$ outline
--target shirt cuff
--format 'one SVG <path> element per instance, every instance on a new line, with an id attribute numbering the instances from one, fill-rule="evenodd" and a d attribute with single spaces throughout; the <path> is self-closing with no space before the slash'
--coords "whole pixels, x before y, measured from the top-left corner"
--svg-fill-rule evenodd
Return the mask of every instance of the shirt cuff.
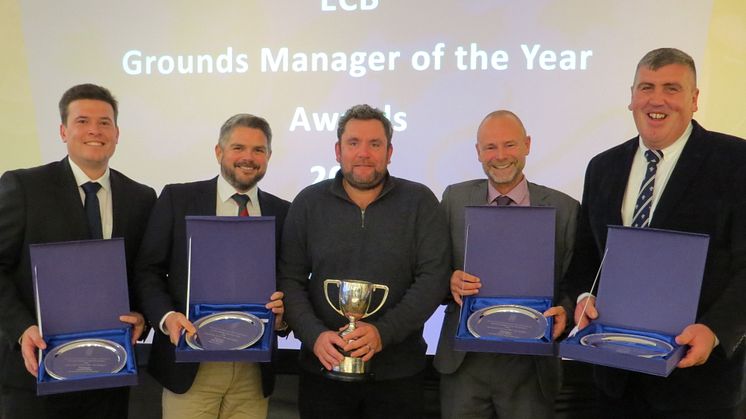
<path id="1" fill-rule="evenodd" d="M 167 317 L 171 314 L 175 312 L 174 310 L 167 312 L 161 319 L 159 323 L 159 328 L 162 333 L 166 335 L 170 334 L 168 332 L 168 331 L 165 326 L 165 321 Z"/>
<path id="2" fill-rule="evenodd" d="M 578 304 L 584 299 L 588 297 L 591 297 L 595 298 L 595 297 L 592 293 L 588 292 L 584 292 L 578 296 L 576 300 L 576 304 Z"/>

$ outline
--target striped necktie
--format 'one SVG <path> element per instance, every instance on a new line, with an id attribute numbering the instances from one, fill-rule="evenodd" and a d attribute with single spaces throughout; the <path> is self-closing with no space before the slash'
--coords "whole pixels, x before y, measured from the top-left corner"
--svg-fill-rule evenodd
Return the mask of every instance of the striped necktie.
<path id="1" fill-rule="evenodd" d="M 639 227 L 644 228 L 650 225 L 652 201 L 654 193 L 655 178 L 658 164 L 663 157 L 663 153 L 659 150 L 648 150 L 644 152 L 648 163 L 644 178 L 640 188 L 633 215 L 632 227 Z"/>
<path id="2" fill-rule="evenodd" d="M 246 195 L 236 193 L 236 194 L 232 195 L 232 199 L 238 204 L 238 216 L 245 217 L 250 215 L 247 208 L 247 203 L 249 202 L 250 198 Z"/>

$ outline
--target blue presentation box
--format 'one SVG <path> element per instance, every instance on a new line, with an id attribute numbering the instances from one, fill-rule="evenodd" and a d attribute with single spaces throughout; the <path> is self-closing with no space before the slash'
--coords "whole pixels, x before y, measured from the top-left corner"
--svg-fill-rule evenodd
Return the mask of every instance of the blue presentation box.
<path id="1" fill-rule="evenodd" d="M 37 380 L 37 394 L 42 395 L 75 391 L 136 385 L 138 381 L 135 353 L 131 341 L 131 326 L 119 320 L 119 316 L 130 311 L 128 292 L 124 240 L 119 238 L 108 240 L 93 240 L 31 245 L 30 251 L 38 324 L 48 348 L 42 352 Z M 49 351 L 62 344 L 82 338 L 100 338 L 114 341 L 126 349 L 127 357 L 126 364 L 121 371 L 111 374 L 102 374 L 59 380 L 50 376 L 44 366 L 44 360 Z"/>
<path id="2" fill-rule="evenodd" d="M 189 262 L 187 306 L 189 311 L 187 316 L 193 323 L 203 316 L 223 311 L 241 311 L 256 315 L 264 324 L 264 333 L 259 341 L 244 350 L 203 350 L 191 348 L 182 336 L 175 350 L 176 362 L 231 361 L 271 362 L 272 351 L 276 344 L 274 328 L 274 314 L 265 307 L 276 287 L 275 230 L 275 217 L 240 217 L 186 216 Z"/>
<path id="3" fill-rule="evenodd" d="M 550 207 L 488 206 L 465 207 L 466 241 L 464 267 L 465 272 L 479 277 L 482 285 L 477 295 L 465 297 L 460 312 L 460 319 L 453 348 L 460 351 L 540 355 L 555 356 L 555 346 L 551 339 L 553 319 L 548 319 L 548 324 L 543 337 L 539 339 L 523 339 L 488 337 L 477 338 L 470 333 L 467 326 L 468 317 L 479 309 L 495 305 L 519 305 L 532 308 L 541 313 L 551 307 L 554 293 L 556 209 Z"/>
<path id="4" fill-rule="evenodd" d="M 675 338 L 686 326 L 695 322 L 701 286 L 709 243 L 708 235 L 655 229 L 609 226 L 605 260 L 601 269 L 600 282 L 596 301 L 599 317 L 578 333 L 559 344 L 559 352 L 562 357 L 585 362 L 665 377 L 669 375 L 686 352 L 687 347 L 675 344 Z M 671 344 L 674 349 L 665 357 L 646 358 L 581 344 L 580 340 L 590 333 L 611 333 L 637 334 L 658 339 Z"/>

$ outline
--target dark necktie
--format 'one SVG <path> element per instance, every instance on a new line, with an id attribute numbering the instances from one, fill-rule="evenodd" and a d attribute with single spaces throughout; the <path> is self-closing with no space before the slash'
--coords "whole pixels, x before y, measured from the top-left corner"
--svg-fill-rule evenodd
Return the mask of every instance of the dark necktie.
<path id="1" fill-rule="evenodd" d="M 85 210 L 88 222 L 89 232 L 89 239 L 103 239 L 102 230 L 102 226 L 99 201 L 97 195 L 98 190 L 101 188 L 101 184 L 94 182 L 88 182 L 82 185 L 82 187 L 85 193 Z"/>
<path id="2" fill-rule="evenodd" d="M 250 199 L 247 195 L 240 194 L 236 193 L 237 194 L 232 195 L 232 199 L 238 204 L 238 216 L 243 216 L 241 217 L 249 216 L 247 205 Z"/>
<path id="3" fill-rule="evenodd" d="M 511 204 L 511 202 L 513 202 L 511 198 L 507 196 L 499 196 L 493 201 L 495 202 L 497 206 L 507 206 Z"/>
<path id="4" fill-rule="evenodd" d="M 663 153 L 659 150 L 648 150 L 644 153 L 648 163 L 644 178 L 641 185 L 635 207 L 633 216 L 632 227 L 639 227 L 644 228 L 649 226 L 651 217 L 652 200 L 654 193 L 654 186 L 658 163 L 663 157 Z"/>

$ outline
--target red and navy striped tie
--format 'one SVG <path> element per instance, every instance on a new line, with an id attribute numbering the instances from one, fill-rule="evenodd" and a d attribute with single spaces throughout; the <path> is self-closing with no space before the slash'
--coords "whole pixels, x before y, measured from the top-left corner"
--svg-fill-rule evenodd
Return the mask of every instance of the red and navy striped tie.
<path id="1" fill-rule="evenodd" d="M 238 216 L 245 217 L 250 215 L 247 208 L 247 203 L 249 202 L 250 198 L 246 195 L 236 193 L 236 194 L 232 195 L 232 199 L 238 204 Z"/>

